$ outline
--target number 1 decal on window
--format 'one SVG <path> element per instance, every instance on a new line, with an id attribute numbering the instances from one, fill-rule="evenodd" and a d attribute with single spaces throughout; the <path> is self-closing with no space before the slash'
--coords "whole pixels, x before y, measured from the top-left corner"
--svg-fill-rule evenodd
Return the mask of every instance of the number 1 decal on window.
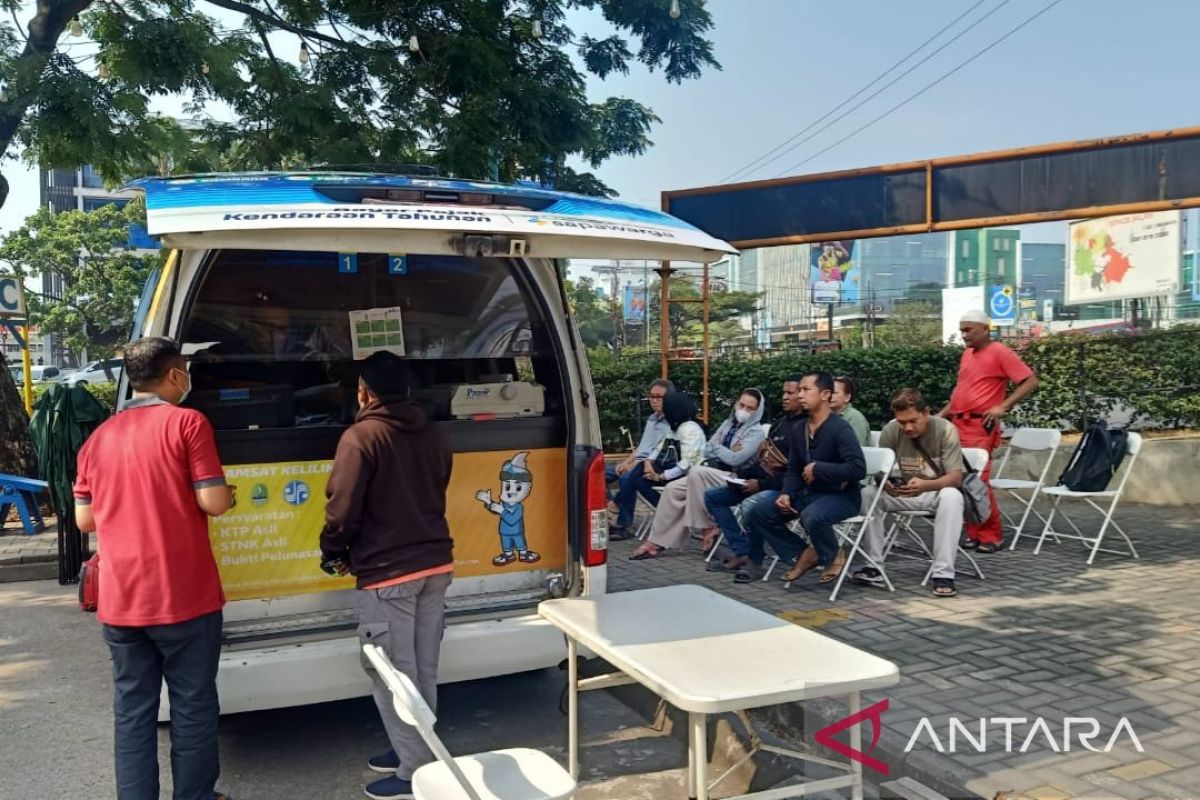
<path id="1" fill-rule="evenodd" d="M 339 253 L 338 258 L 339 272 L 346 274 L 358 272 L 358 262 L 357 253 Z"/>

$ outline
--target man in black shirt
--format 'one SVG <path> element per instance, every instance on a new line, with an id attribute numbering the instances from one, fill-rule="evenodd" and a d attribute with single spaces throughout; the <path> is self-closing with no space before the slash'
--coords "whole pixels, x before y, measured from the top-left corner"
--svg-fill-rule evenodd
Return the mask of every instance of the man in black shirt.
<path id="1" fill-rule="evenodd" d="M 799 391 L 801 376 L 795 375 L 786 379 L 783 385 L 782 400 L 783 415 L 772 424 L 765 442 L 760 446 L 758 456 L 736 470 L 736 478 L 745 482 L 740 485 L 733 483 L 708 489 L 704 497 L 705 507 L 723 534 L 725 542 L 734 555 L 719 561 L 713 560 L 708 567 L 710 571 L 724 571 L 734 573 L 749 563 L 750 543 L 732 509 L 740 505 L 743 516 L 752 508 L 761 503 L 773 505 L 783 487 L 784 464 L 770 464 L 767 441 L 786 459 L 792 428 L 804 420 Z"/>
<path id="2" fill-rule="evenodd" d="M 834 388 L 833 377 L 827 373 L 810 373 L 803 376 L 799 384 L 800 406 L 807 414 L 805 423 L 791 427 L 788 454 L 788 465 L 781 492 L 773 505 L 760 503 L 743 514 L 750 541 L 749 563 L 736 574 L 734 582 L 745 583 L 761 579 L 763 572 L 764 542 L 769 541 L 782 560 L 793 563 L 784 580 L 793 581 L 816 566 L 824 566 L 820 582 L 827 583 L 836 579 L 844 565 L 844 555 L 838 544 L 834 525 L 858 514 L 861 500 L 860 483 L 866 474 L 865 458 L 857 437 L 848 423 L 832 411 L 829 400 Z M 811 541 L 811 547 L 789 530 L 788 524 L 798 516 Z"/>

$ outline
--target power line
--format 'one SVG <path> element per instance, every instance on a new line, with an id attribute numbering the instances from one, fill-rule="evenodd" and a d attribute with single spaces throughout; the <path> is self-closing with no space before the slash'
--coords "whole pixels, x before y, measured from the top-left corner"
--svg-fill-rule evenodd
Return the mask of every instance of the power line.
<path id="1" fill-rule="evenodd" d="M 787 168 L 774 177 L 779 177 L 792 172 L 847 141 L 885 118 L 936 86 L 1005 41 L 1059 4 L 1063 0 L 1053 0 L 1049 4 L 1013 28 L 996 40 L 924 87 L 852 132 L 809 157 Z"/>
<path id="2" fill-rule="evenodd" d="M 815 120 L 806 127 L 771 150 L 760 156 L 749 164 L 721 179 L 718 183 L 725 183 L 751 171 L 758 166 L 764 165 L 775 159 L 764 160 L 776 153 L 836 112 L 898 68 L 945 32 L 988 0 L 979 0 L 975 4 L 959 15 L 875 78 L 844 100 L 821 117 Z"/>

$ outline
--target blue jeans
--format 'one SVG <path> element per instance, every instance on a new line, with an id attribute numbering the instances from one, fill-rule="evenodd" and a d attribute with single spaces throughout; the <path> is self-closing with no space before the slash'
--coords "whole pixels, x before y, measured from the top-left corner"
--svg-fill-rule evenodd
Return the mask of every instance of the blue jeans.
<path id="1" fill-rule="evenodd" d="M 180 623 L 147 627 L 103 626 L 102 634 L 112 656 L 114 683 L 115 761 L 118 800 L 159 800 L 159 770 L 157 752 L 157 721 L 162 681 L 166 682 L 170 704 L 171 765 L 175 800 L 212 800 L 219 773 L 218 741 L 217 737 L 219 708 L 216 681 L 223 615 L 218 611 Z"/>
<path id="2" fill-rule="evenodd" d="M 727 485 L 710 488 L 705 492 L 704 503 L 708 512 L 722 532 L 726 544 L 737 557 L 746 557 L 749 553 L 749 541 L 743 531 L 733 510 L 734 506 L 743 505 L 743 515 L 748 507 L 752 507 L 751 500 L 765 492 L 749 495 Z"/>
<path id="3" fill-rule="evenodd" d="M 606 466 L 606 478 L 609 483 L 618 482 L 618 489 L 614 496 L 609 493 L 619 510 L 616 527 L 625 528 L 630 526 L 633 520 L 637 496 L 639 492 L 651 505 L 656 507 L 660 496 L 654 489 L 655 484 L 643 478 L 644 462 L 638 462 L 632 468 L 618 477 L 614 466 Z"/>
<path id="4" fill-rule="evenodd" d="M 801 493 L 793 496 L 792 505 L 798 511 L 801 524 L 816 550 L 819 564 L 829 565 L 837 554 L 838 544 L 834 525 L 859 513 L 861 498 L 857 487 L 851 491 L 832 493 Z M 750 538 L 749 558 L 756 564 L 761 564 L 765 555 L 763 544 L 769 542 L 782 561 L 792 562 L 803 552 L 807 545 L 800 537 L 790 531 L 786 525 L 796 517 L 786 516 L 780 512 L 773 502 L 756 504 L 748 513 L 744 508 L 743 516 Z"/>

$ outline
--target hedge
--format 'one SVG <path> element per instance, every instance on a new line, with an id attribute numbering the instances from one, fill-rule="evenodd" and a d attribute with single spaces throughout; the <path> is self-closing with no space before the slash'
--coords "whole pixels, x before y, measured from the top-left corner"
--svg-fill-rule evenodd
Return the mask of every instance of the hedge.
<path id="1" fill-rule="evenodd" d="M 115 408 L 116 402 L 117 382 L 109 383 L 86 383 L 82 386 L 111 411 Z M 51 384 L 40 383 L 33 386 L 33 398 L 35 405 L 37 401 L 49 388 Z"/>
<path id="2" fill-rule="evenodd" d="M 1021 353 L 1040 378 L 1040 388 L 1009 417 L 1010 423 L 1078 430 L 1081 421 L 1124 411 L 1136 426 L 1168 428 L 1200 426 L 1200 328 L 1183 328 L 1161 333 L 1106 335 L 1059 335 L 1036 340 Z M 902 386 L 916 386 L 939 409 L 948 399 L 955 382 L 961 348 L 948 347 L 847 350 L 810 354 L 795 352 L 754 358 L 722 357 L 710 363 L 711 419 L 723 418 L 743 387 L 761 387 L 770 399 L 769 415 L 778 414 L 778 399 L 785 376 L 815 370 L 853 376 L 862 384 L 856 404 L 876 428 L 890 418 L 888 403 L 893 393 Z M 636 443 L 648 408 L 644 399 L 648 383 L 659 375 L 660 363 L 657 355 L 616 356 L 606 350 L 592 350 L 590 357 L 605 447 L 627 450 L 628 438 L 620 432 L 621 425 L 629 429 Z M 672 362 L 670 377 L 677 387 L 699 398 L 702 386 L 702 365 L 698 361 Z"/>

